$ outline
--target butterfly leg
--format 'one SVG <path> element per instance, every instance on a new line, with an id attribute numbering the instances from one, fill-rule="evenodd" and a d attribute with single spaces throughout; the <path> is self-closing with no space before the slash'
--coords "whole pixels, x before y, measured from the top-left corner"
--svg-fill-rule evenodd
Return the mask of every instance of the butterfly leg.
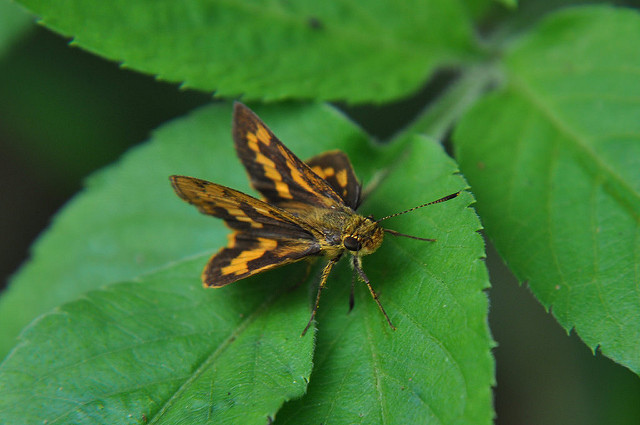
<path id="1" fill-rule="evenodd" d="M 350 313 L 353 309 L 354 305 L 354 298 L 355 278 L 355 274 L 352 274 L 351 288 L 350 292 L 349 303 L 349 308 L 348 312 Z"/>
<path id="2" fill-rule="evenodd" d="M 392 323 L 390 319 L 379 300 L 377 295 L 373 289 L 368 278 L 364 272 L 361 265 L 361 260 L 359 256 L 355 255 L 351 258 L 353 258 L 353 267 L 357 272 L 360 278 L 364 281 L 368 288 L 374 300 L 385 317 L 391 327 L 395 332 L 396 328 Z"/>
<path id="3" fill-rule="evenodd" d="M 319 284 L 316 298 L 314 306 L 308 323 L 300 336 L 304 336 L 310 327 L 315 317 L 319 304 L 321 293 L 325 286 L 329 274 L 333 267 L 337 262 L 340 258 L 340 255 L 331 259 L 324 268 L 321 275 L 321 279 Z"/>

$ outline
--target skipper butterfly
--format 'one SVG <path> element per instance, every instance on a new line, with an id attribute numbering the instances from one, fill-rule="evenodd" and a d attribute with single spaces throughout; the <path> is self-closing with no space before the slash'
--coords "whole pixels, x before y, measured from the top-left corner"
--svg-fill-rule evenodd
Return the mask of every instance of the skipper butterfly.
<path id="1" fill-rule="evenodd" d="M 365 217 L 356 212 L 361 201 L 362 189 L 347 155 L 339 150 L 329 151 L 302 162 L 286 147 L 248 107 L 236 102 L 233 115 L 233 137 L 237 153 L 248 173 L 252 187 L 262 194 L 263 201 L 233 189 L 197 178 L 175 175 L 170 177 L 171 184 L 179 197 L 198 208 L 200 212 L 223 219 L 232 232 L 227 245 L 211 257 L 202 273 L 203 286 L 218 288 L 255 274 L 287 264 L 315 257 L 325 258 L 327 262 L 322 271 L 314 305 L 309 321 L 302 333 L 303 337 L 315 319 L 322 291 L 332 268 L 345 253 L 350 254 L 350 260 L 357 277 L 364 282 L 391 328 L 395 329 L 362 267 L 361 258 L 376 251 L 383 241 L 384 233 L 428 241 L 435 240 L 407 235 L 379 226 L 380 221 L 429 205 L 446 201 L 459 196 L 458 192 L 428 203 L 376 220 L 371 216 Z M 353 308 L 353 283 L 349 306 Z"/>

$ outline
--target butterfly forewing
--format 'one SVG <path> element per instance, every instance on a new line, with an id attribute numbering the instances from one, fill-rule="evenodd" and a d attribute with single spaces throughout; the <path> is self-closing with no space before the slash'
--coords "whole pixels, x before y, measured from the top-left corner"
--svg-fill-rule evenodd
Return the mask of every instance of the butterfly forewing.
<path id="1" fill-rule="evenodd" d="M 306 223 L 289 213 L 236 190 L 200 179 L 183 176 L 172 176 L 171 181 L 175 191 L 183 199 L 196 207 L 203 213 L 222 218 L 228 226 L 237 231 L 232 234 L 228 245 L 212 257 L 203 272 L 202 278 L 205 285 L 219 287 L 259 272 L 296 261 L 304 257 L 319 253 L 318 232 Z"/>
<path id="2" fill-rule="evenodd" d="M 223 219 L 227 225 L 233 229 L 266 235 L 278 234 L 285 237 L 309 239 L 314 238 L 314 231 L 305 223 L 286 211 L 233 189 L 204 180 L 185 176 L 171 176 L 171 182 L 177 194 L 183 199 L 198 208 L 202 213 L 215 216 Z"/>
<path id="3" fill-rule="evenodd" d="M 308 166 L 289 151 L 254 113 L 242 104 L 236 103 L 234 110 L 233 129 L 233 137 L 238 155 L 246 169 L 250 178 L 252 186 L 261 193 L 267 202 L 274 205 L 296 203 L 301 203 L 311 206 L 330 208 L 343 203 L 342 199 L 326 181 L 318 177 Z"/>

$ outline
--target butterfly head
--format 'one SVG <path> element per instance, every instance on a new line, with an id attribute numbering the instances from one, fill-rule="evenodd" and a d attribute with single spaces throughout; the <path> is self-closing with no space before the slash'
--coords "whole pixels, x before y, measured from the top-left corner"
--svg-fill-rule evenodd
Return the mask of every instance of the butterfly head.
<path id="1" fill-rule="evenodd" d="M 367 255 L 376 251 L 382 243 L 384 235 L 384 231 L 371 217 L 357 217 L 361 219 L 352 226 L 347 226 L 342 238 L 342 243 L 345 249 L 355 255 Z"/>

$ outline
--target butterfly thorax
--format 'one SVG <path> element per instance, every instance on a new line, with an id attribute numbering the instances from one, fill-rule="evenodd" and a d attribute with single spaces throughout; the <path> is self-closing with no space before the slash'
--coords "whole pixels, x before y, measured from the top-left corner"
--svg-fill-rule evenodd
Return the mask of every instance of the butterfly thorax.
<path id="1" fill-rule="evenodd" d="M 331 257 L 335 257 L 347 251 L 359 256 L 371 254 L 376 251 L 383 241 L 384 231 L 375 221 L 368 217 L 361 216 L 349 208 L 338 208 L 334 210 L 318 209 L 306 216 L 306 220 L 316 223 L 316 229 L 321 230 L 322 236 L 320 237 L 322 254 Z"/>

